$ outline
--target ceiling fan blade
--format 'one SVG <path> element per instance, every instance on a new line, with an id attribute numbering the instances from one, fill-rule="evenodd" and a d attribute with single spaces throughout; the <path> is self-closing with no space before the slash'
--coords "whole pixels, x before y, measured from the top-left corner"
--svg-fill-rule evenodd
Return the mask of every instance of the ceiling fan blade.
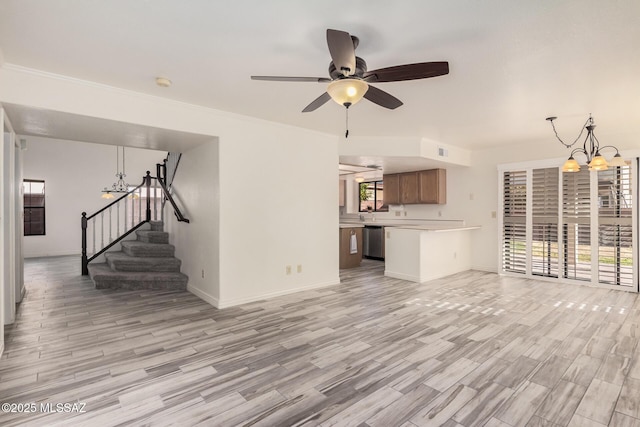
<path id="1" fill-rule="evenodd" d="M 365 98 L 374 103 L 386 108 L 391 109 L 395 109 L 403 105 L 402 101 L 401 101 L 388 93 L 373 86 L 369 85 L 368 91 L 364 94 L 364 98 Z"/>
<path id="2" fill-rule="evenodd" d="M 313 101 L 306 107 L 302 110 L 303 114 L 305 112 L 310 112 L 315 110 L 326 103 L 327 102 L 331 99 L 330 95 L 326 92 L 325 92 Z"/>
<path id="3" fill-rule="evenodd" d="M 427 62 L 402 65 L 384 68 L 365 72 L 363 76 L 367 82 L 390 82 L 429 78 L 449 74 L 449 62 L 443 61 L 441 62 Z"/>
<path id="4" fill-rule="evenodd" d="M 326 83 L 332 80 L 328 78 L 316 77 L 298 77 L 276 76 L 251 76 L 251 80 L 275 81 L 290 82 L 311 82 Z"/>
<path id="5" fill-rule="evenodd" d="M 355 51 L 353 41 L 349 33 L 342 31 L 330 29 L 327 29 L 326 37 L 329 50 L 334 65 L 338 71 L 348 70 L 347 75 L 353 75 L 356 70 L 356 64 Z"/>

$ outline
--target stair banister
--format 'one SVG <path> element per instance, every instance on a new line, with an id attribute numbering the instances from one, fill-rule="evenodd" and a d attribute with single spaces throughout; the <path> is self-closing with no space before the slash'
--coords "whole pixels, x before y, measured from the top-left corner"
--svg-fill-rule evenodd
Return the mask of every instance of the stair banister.
<path id="1" fill-rule="evenodd" d="M 165 200 L 169 201 L 174 210 L 174 212 L 178 221 L 183 222 L 189 223 L 191 221 L 184 216 L 178 207 L 170 193 L 169 189 L 167 187 L 167 159 L 164 159 L 163 164 L 156 164 L 156 170 L 157 180 L 159 185 L 162 190 Z M 175 177 L 175 171 L 174 174 Z"/>
<path id="2" fill-rule="evenodd" d="M 150 171 L 147 171 L 141 184 L 124 194 L 120 197 L 89 216 L 83 211 L 81 215 L 82 241 L 81 267 L 82 275 L 88 275 L 88 263 L 102 254 L 139 228 L 146 222 L 151 221 L 151 211 L 150 207 L 151 199 L 150 189 L 151 181 Z M 88 221 L 100 214 L 101 215 L 108 209 L 124 200 L 125 206 L 125 231 L 126 229 L 126 198 L 132 196 L 137 190 L 139 193 L 144 185 L 147 192 L 146 203 L 145 218 L 140 218 L 138 224 L 133 223 L 134 219 L 133 214 L 133 201 L 132 204 L 132 225 L 130 229 L 118 236 L 107 245 L 103 245 L 99 251 L 95 251 L 89 258 L 87 251 L 87 235 Z"/>
<path id="3" fill-rule="evenodd" d="M 164 201 L 169 201 L 179 222 L 190 223 L 189 219 L 185 217 L 180 210 L 170 192 L 171 184 L 181 157 L 179 153 L 168 153 L 167 157 L 162 164 L 156 164 L 156 177 L 152 177 L 148 170 L 141 184 L 129 191 L 91 215 L 82 212 L 81 219 L 82 241 L 81 269 L 83 275 L 89 274 L 87 264 L 121 241 L 144 224 L 152 220 L 151 209 L 151 179 L 155 179 L 154 192 L 154 220 L 157 220 L 157 189 L 155 185 L 159 185 L 162 191 L 162 198 L 161 217 L 164 221 Z M 138 223 L 135 225 L 135 203 L 131 201 L 131 228 L 127 230 L 127 197 L 132 197 L 138 191 L 138 198 L 142 196 L 142 186 L 146 188 L 146 203 L 144 217 L 142 213 L 142 200 L 139 200 L 138 209 Z M 95 236 L 97 215 L 100 215 L 101 230 L 101 249 L 96 251 Z M 89 257 L 87 241 L 87 230 L 92 219 L 93 247 L 93 254 Z M 117 220 L 116 231 L 117 236 L 114 240 L 111 235 L 112 225 L 112 217 L 110 208 L 115 205 L 117 209 L 116 216 Z M 104 246 L 104 213 L 108 209 L 109 233 L 109 243 Z M 120 207 L 119 202 L 124 202 L 124 233 L 120 235 Z M 171 163 L 171 179 L 167 176 L 169 172 L 167 166 L 167 162 Z"/>

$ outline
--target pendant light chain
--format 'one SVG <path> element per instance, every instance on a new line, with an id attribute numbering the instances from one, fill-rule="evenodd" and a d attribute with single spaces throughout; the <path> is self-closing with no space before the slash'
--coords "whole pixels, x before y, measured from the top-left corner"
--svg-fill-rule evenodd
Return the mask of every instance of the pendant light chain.
<path id="1" fill-rule="evenodd" d="M 574 141 L 570 144 L 565 143 L 559 136 L 555 127 L 554 123 L 555 117 L 550 117 L 545 120 L 549 120 L 551 124 L 555 135 L 559 142 L 567 148 L 571 148 L 572 146 L 576 144 L 581 137 L 585 128 L 590 124 L 592 124 L 593 120 L 591 116 L 590 114 L 590 116 L 586 121 L 581 130 L 579 134 Z"/>

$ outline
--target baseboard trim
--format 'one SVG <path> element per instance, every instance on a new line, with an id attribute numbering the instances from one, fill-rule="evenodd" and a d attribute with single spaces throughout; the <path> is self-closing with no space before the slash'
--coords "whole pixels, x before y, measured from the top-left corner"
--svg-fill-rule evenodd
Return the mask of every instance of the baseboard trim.
<path id="1" fill-rule="evenodd" d="M 219 305 L 216 308 L 227 308 L 235 306 L 258 301 L 276 297 L 316 289 L 332 286 L 339 285 L 341 280 L 338 277 L 331 281 L 316 283 L 302 287 L 280 291 L 271 292 L 246 298 L 241 298 L 226 300 L 222 300 L 218 301 Z"/>
<path id="2" fill-rule="evenodd" d="M 469 268 L 472 270 L 485 272 L 492 273 L 499 273 L 497 268 L 495 266 L 491 267 L 483 266 L 475 266 L 473 265 Z"/>
<path id="3" fill-rule="evenodd" d="M 61 251 L 63 252 L 58 252 L 34 253 L 24 254 L 24 259 L 33 258 L 53 257 L 62 256 L 76 256 L 81 257 L 81 254 L 77 252 Z"/>
<path id="4" fill-rule="evenodd" d="M 419 277 L 405 274 L 393 272 L 385 269 L 384 274 L 385 276 L 398 279 L 405 280 L 413 282 L 420 282 L 420 278 Z"/>
<path id="5" fill-rule="evenodd" d="M 218 298 L 215 297 L 197 288 L 190 285 L 187 285 L 187 290 L 201 299 L 210 304 L 216 308 L 221 308 L 220 305 Z"/>
<path id="6" fill-rule="evenodd" d="M 413 276 L 400 273 L 397 273 L 385 270 L 384 275 L 390 277 L 409 281 L 419 283 L 423 283 L 439 279 L 456 274 L 472 270 L 470 269 L 463 269 L 463 270 L 451 272 L 448 272 L 436 275 L 432 275 L 424 277 Z"/>

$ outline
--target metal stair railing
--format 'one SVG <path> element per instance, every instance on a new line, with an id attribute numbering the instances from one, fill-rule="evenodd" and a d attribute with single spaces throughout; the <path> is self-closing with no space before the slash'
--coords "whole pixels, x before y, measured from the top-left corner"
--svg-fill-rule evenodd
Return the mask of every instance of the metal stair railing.
<path id="1" fill-rule="evenodd" d="M 162 216 L 162 220 L 164 220 L 164 209 L 166 202 L 169 202 L 173 207 L 176 218 L 181 222 L 189 223 L 189 221 L 181 212 L 172 196 L 172 185 L 181 157 L 181 153 L 168 152 L 167 155 L 162 164 L 156 164 L 156 175 L 158 178 L 158 182 L 163 192 L 164 196 L 162 199 L 162 207 L 161 212 Z"/>
<path id="2" fill-rule="evenodd" d="M 82 243 L 81 267 L 82 275 L 88 275 L 88 264 L 112 247 L 134 232 L 144 224 L 151 221 L 158 221 L 158 214 L 160 214 L 160 221 L 164 220 L 164 205 L 167 200 L 174 209 L 178 221 L 189 223 L 189 219 L 185 218 L 169 192 L 160 171 L 162 165 L 157 165 L 158 176 L 152 177 L 148 170 L 141 184 L 125 193 L 122 196 L 91 215 L 85 212 L 81 213 Z"/>

